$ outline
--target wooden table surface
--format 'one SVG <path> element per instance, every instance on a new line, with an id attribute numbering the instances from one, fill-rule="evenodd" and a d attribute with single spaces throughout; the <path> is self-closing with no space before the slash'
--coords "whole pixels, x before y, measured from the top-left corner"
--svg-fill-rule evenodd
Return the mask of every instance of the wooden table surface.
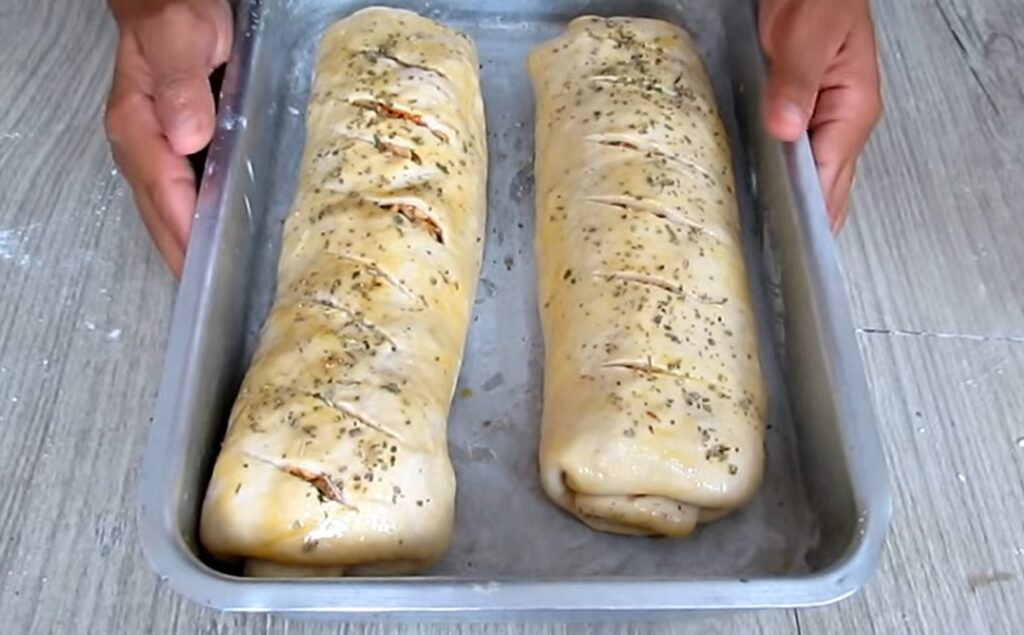
<path id="1" fill-rule="evenodd" d="M 879 571 L 863 593 L 834 607 L 797 611 L 772 611 L 684 624 L 409 626 L 400 632 L 547 633 L 1024 633 L 1024 210 L 1024 4 L 1017 0 L 877 0 L 875 10 L 883 61 L 887 114 L 868 147 L 854 197 L 852 221 L 838 240 L 892 478 L 896 513 Z M 219 614 L 184 601 L 156 578 L 140 553 L 134 523 L 136 477 L 162 360 L 174 285 L 147 239 L 121 178 L 111 162 L 100 123 L 116 31 L 100 0 L 5 0 L 0 7 L 0 631 L 7 633 L 392 633 L 384 626 L 334 626 L 263 617 Z"/>

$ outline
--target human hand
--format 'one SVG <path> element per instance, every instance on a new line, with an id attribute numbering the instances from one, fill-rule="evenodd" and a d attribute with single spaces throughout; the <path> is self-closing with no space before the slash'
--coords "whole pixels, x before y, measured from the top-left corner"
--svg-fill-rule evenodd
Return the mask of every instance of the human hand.
<path id="1" fill-rule="evenodd" d="M 761 0 L 759 4 L 759 32 L 761 43 L 770 64 L 764 104 L 764 119 L 768 132 L 782 141 L 796 141 L 804 131 L 808 132 L 833 232 L 838 232 L 847 217 L 849 193 L 854 180 L 857 159 L 883 111 L 874 30 L 868 0 Z"/>
<path id="2" fill-rule="evenodd" d="M 114 159 L 131 188 L 140 215 L 154 243 L 175 276 L 180 274 L 196 200 L 196 180 L 186 156 L 202 150 L 211 140 L 215 125 L 214 100 L 208 80 L 209 73 L 228 59 L 232 36 L 232 13 L 226 0 L 110 0 L 110 8 L 120 28 L 113 79 L 104 120 Z"/>

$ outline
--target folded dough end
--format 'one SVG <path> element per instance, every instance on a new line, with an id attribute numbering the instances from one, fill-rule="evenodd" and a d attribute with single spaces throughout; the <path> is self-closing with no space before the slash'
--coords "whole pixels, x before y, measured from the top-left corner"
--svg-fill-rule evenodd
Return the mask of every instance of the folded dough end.
<path id="1" fill-rule="evenodd" d="M 594 496 L 576 494 L 573 499 L 574 511 L 581 520 L 595 529 L 615 533 L 634 535 L 661 535 L 669 537 L 680 538 L 689 535 L 697 526 L 700 514 L 698 508 L 658 496 Z"/>
<path id="2" fill-rule="evenodd" d="M 390 480 L 355 487 L 351 480 L 331 479 L 336 496 L 316 479 L 310 479 L 313 468 L 291 470 L 230 448 L 223 452 L 215 469 L 221 477 L 213 479 L 205 500 L 200 526 L 201 541 L 213 557 L 225 561 L 245 561 L 245 574 L 300 576 L 372 575 L 380 571 L 409 573 L 430 567 L 442 557 L 452 534 L 455 481 L 446 456 L 409 455 L 402 466 L 396 467 Z"/>
<path id="3" fill-rule="evenodd" d="M 701 525 L 712 522 L 734 511 L 732 507 L 715 508 L 699 506 L 667 497 L 655 495 L 610 495 L 581 493 L 568 486 L 565 474 L 556 469 L 553 474 L 545 474 L 544 488 L 549 497 L 592 529 L 615 534 L 642 536 L 660 536 L 672 538 L 686 538 Z"/>
<path id="4" fill-rule="evenodd" d="M 245 577 L 274 578 L 311 578 L 334 577 L 343 577 L 347 570 L 343 567 L 329 567 L 313 565 L 304 566 L 280 564 L 272 561 L 252 559 L 245 561 L 243 569 Z"/>
<path id="5" fill-rule="evenodd" d="M 669 467 L 676 462 L 660 460 L 661 452 L 652 452 L 646 444 L 627 441 L 608 444 L 590 445 L 595 439 L 579 438 L 565 446 L 557 442 L 542 444 L 540 461 L 543 488 L 551 500 L 595 530 L 618 534 L 686 538 L 700 526 L 717 520 L 740 508 L 758 491 L 763 475 L 763 449 L 751 446 L 743 459 L 734 459 L 743 468 L 731 474 L 722 474 L 712 466 L 697 468 L 676 465 L 680 470 Z M 623 468 L 631 464 L 635 469 Z M 631 455 L 632 460 L 622 460 Z"/>
<path id="6" fill-rule="evenodd" d="M 267 560 L 250 559 L 244 562 L 244 575 L 248 577 L 277 578 L 331 578 L 351 576 L 397 576 L 417 573 L 433 565 L 435 561 L 409 560 L 397 560 L 365 565 L 347 567 L 341 566 L 307 565 L 296 565 L 282 564 Z"/>

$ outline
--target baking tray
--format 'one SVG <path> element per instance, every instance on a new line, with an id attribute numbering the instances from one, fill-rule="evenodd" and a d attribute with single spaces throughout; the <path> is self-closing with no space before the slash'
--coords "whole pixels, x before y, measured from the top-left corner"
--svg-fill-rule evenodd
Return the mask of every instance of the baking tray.
<path id="1" fill-rule="evenodd" d="M 449 445 L 458 478 L 456 529 L 446 557 L 434 569 L 416 577 L 296 580 L 248 579 L 212 564 L 197 541 L 199 508 L 232 403 L 271 301 L 282 225 L 293 197 L 313 62 L 319 35 L 329 23 L 371 3 L 351 0 L 243 0 L 236 5 L 236 38 L 221 90 L 217 133 L 208 155 L 182 280 L 175 305 L 155 414 L 141 472 L 139 516 L 141 542 L 155 570 L 177 591 L 211 608 L 346 618 L 475 619 L 547 617 L 599 619 L 674 616 L 687 612 L 821 605 L 858 591 L 875 568 L 891 511 L 885 466 L 839 268 L 806 138 L 795 144 L 778 144 L 765 136 L 758 121 L 764 67 L 756 40 L 754 5 L 748 0 L 562 0 L 385 2 L 422 13 L 469 32 L 478 46 L 489 136 L 489 215 L 485 260 L 463 367 L 449 423 Z M 706 61 L 733 150 L 746 257 L 757 311 L 769 394 L 766 478 L 758 496 L 745 508 L 681 541 L 608 535 L 591 531 L 546 500 L 539 485 L 536 461 L 543 367 L 535 288 L 532 158 L 534 101 L 525 68 L 526 52 L 581 14 L 646 16 L 667 19 L 690 29 Z"/>

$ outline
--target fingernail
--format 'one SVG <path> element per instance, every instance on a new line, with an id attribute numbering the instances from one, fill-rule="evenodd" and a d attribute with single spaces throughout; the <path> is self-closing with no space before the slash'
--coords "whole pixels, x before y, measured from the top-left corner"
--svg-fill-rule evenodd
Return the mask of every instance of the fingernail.
<path id="1" fill-rule="evenodd" d="M 199 133 L 199 120 L 193 113 L 185 111 L 178 114 L 175 119 L 174 124 L 174 132 L 176 135 L 189 136 Z"/>
<path id="2" fill-rule="evenodd" d="M 802 130 L 805 125 L 803 110 L 795 103 L 788 101 L 781 101 L 777 103 L 776 111 L 781 120 L 788 126 L 793 128 Z"/>

